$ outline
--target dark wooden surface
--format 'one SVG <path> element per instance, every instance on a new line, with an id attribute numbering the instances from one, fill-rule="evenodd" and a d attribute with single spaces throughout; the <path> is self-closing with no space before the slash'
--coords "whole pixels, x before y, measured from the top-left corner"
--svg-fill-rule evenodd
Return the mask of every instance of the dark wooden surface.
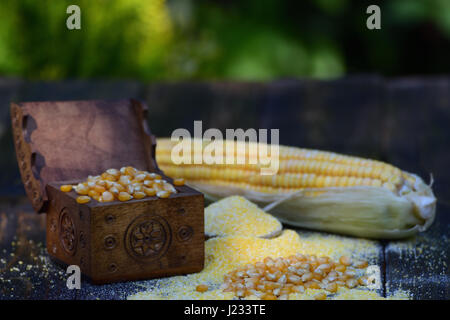
<path id="1" fill-rule="evenodd" d="M 438 199 L 437 218 L 431 229 L 413 239 L 391 242 L 381 241 L 380 263 L 383 274 L 383 290 L 385 294 L 400 289 L 409 290 L 416 299 L 449 299 L 450 277 L 449 269 L 450 185 L 450 77 L 433 78 L 397 79 L 390 80 L 375 76 L 365 76 L 327 81 L 305 80 L 287 80 L 270 83 L 194 83 L 146 84 L 123 81 L 108 82 L 98 81 L 68 81 L 56 83 L 36 83 L 19 80 L 0 79 L 0 191 L 0 299 L 48 298 L 53 299 L 124 299 L 127 295 L 142 289 L 143 281 L 96 286 L 84 281 L 81 290 L 71 291 L 66 288 L 64 270 L 50 261 L 45 249 L 45 216 L 34 214 L 30 205 L 25 198 L 13 149 L 8 107 L 10 101 L 137 98 L 145 101 L 149 107 L 149 124 L 153 134 L 166 137 L 176 128 L 193 129 L 193 120 L 203 120 L 203 128 L 280 128 L 280 143 L 327 150 L 379 159 L 420 175 L 427 180 L 431 173 L 434 179 L 434 190 Z"/>
<path id="2" fill-rule="evenodd" d="M 0 204 L 0 299 L 124 299 L 128 296 L 139 291 L 143 291 L 148 282 L 140 281 L 128 282 L 100 285 L 95 285 L 83 278 L 80 290 L 69 290 L 66 286 L 67 275 L 64 268 L 52 261 L 46 251 L 45 244 L 45 215 L 36 215 L 27 200 L 23 197 L 22 200 Z M 449 285 L 449 247 L 450 243 L 448 235 L 450 207 L 439 206 L 439 218 L 431 229 L 415 238 L 402 241 L 388 242 L 380 241 L 381 252 L 378 263 L 381 267 L 383 286 L 379 292 L 385 296 L 391 294 L 400 289 L 412 294 L 412 298 L 419 299 L 446 299 L 450 298 Z"/>

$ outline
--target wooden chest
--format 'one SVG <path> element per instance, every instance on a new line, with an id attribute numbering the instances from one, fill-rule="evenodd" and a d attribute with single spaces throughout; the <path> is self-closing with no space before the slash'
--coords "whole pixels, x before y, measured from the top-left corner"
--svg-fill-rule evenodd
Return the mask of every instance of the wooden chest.
<path id="1" fill-rule="evenodd" d="M 124 202 L 117 201 L 101 203 L 94 200 L 85 204 L 76 203 L 76 191 L 63 192 L 58 188 L 63 184 L 74 184 L 83 180 L 89 175 L 96 175 L 108 169 L 130 166 L 160 174 L 168 181 L 173 181 L 160 171 L 155 160 L 156 140 L 147 127 L 146 122 L 147 107 L 141 102 L 134 100 L 114 101 L 78 101 L 11 103 L 13 135 L 18 163 L 26 192 L 36 212 L 47 214 L 47 249 L 50 256 L 59 262 L 69 265 L 78 265 L 83 273 L 95 283 L 103 283 L 159 277 L 202 271 L 204 260 L 204 200 L 202 194 L 186 186 L 176 187 L 177 193 L 167 198 L 148 197 Z"/>

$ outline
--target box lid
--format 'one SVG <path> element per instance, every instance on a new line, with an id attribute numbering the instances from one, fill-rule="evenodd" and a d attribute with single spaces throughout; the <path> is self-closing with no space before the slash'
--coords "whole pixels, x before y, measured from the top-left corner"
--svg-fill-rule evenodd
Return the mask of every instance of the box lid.
<path id="1" fill-rule="evenodd" d="M 110 168 L 118 168 L 129 165 L 143 170 L 154 171 L 159 171 L 155 158 L 156 139 L 149 131 L 146 121 L 147 106 L 143 103 L 134 99 L 113 101 L 94 100 L 78 101 L 56 101 L 11 103 L 11 113 L 14 143 L 20 171 L 27 195 L 36 211 L 40 213 L 45 212 L 48 200 L 46 189 L 47 182 L 58 181 L 84 179 L 89 175 L 96 175 Z"/>

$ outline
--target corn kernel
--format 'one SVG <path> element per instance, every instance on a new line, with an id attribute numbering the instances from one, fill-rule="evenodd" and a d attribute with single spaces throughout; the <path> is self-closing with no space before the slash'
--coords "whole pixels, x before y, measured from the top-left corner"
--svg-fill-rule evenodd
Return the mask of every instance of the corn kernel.
<path id="1" fill-rule="evenodd" d="M 99 194 L 101 194 L 106 191 L 106 188 L 102 186 L 98 185 L 97 185 L 92 189 Z"/>
<path id="2" fill-rule="evenodd" d="M 319 293 L 315 295 L 314 298 L 316 300 L 325 300 L 327 296 L 326 295 L 325 293 Z"/>
<path id="3" fill-rule="evenodd" d="M 173 180 L 173 184 L 176 186 L 183 186 L 185 183 L 185 179 L 181 178 L 177 178 Z"/>
<path id="4" fill-rule="evenodd" d="M 134 192 L 133 197 L 136 199 L 141 199 L 145 197 L 146 195 L 145 193 L 141 191 L 136 191 L 138 192 Z"/>
<path id="5" fill-rule="evenodd" d="M 130 166 L 129 166 L 125 168 L 125 174 L 126 174 L 133 177 L 137 172 L 138 171 L 134 168 Z"/>
<path id="6" fill-rule="evenodd" d="M 328 291 L 332 293 L 338 292 L 337 291 L 338 288 L 336 283 L 333 282 L 329 284 L 324 288 Z"/>
<path id="7" fill-rule="evenodd" d="M 163 190 L 159 191 L 158 191 L 156 195 L 157 197 L 162 198 L 168 198 L 170 196 L 170 192 Z"/>
<path id="8" fill-rule="evenodd" d="M 79 196 L 76 198 L 76 202 L 82 204 L 90 202 L 91 198 L 88 196 Z"/>
<path id="9" fill-rule="evenodd" d="M 114 197 L 112 193 L 108 191 L 104 191 L 102 194 L 102 198 L 103 202 L 109 202 L 114 200 Z"/>
<path id="10" fill-rule="evenodd" d="M 138 181 L 136 182 L 141 182 L 145 180 L 146 176 L 145 174 L 139 174 L 137 175 L 136 175 L 134 180 Z"/>
<path id="11" fill-rule="evenodd" d="M 94 196 L 99 196 L 99 193 L 94 190 L 89 190 L 88 195 L 89 196 L 92 198 L 96 197 Z"/>
<path id="12" fill-rule="evenodd" d="M 106 181 L 102 180 L 97 180 L 96 183 L 96 185 L 103 187 L 106 187 Z"/>
<path id="13" fill-rule="evenodd" d="M 83 195 L 87 195 L 89 191 L 88 187 L 87 187 L 83 184 L 82 183 L 78 184 L 75 188 L 75 190 L 78 194 Z"/>
<path id="14" fill-rule="evenodd" d="M 145 188 L 144 186 L 144 193 L 148 196 L 155 196 L 157 192 L 155 189 L 151 188 Z"/>
<path id="15" fill-rule="evenodd" d="M 356 263 L 353 265 L 357 268 L 361 268 L 359 269 L 366 268 L 368 266 L 368 262 L 366 261 L 360 261 Z"/>
<path id="16" fill-rule="evenodd" d="M 126 188 L 126 192 L 130 194 L 133 194 L 135 190 L 134 191 L 134 186 L 132 185 L 128 185 Z"/>
<path id="17" fill-rule="evenodd" d="M 148 175 L 149 178 L 154 180 L 155 179 L 160 179 L 162 178 L 159 174 L 151 173 Z"/>
<path id="18" fill-rule="evenodd" d="M 118 181 L 121 185 L 125 187 L 131 183 L 130 176 L 126 175 L 122 175 L 122 177 L 121 175 Z"/>
<path id="19" fill-rule="evenodd" d="M 350 266 L 352 262 L 350 258 L 346 256 L 342 256 L 339 260 L 340 263 L 345 266 Z"/>
<path id="20" fill-rule="evenodd" d="M 346 268 L 346 267 L 347 266 L 343 265 L 340 264 L 336 266 L 335 269 L 337 271 L 341 272 L 345 272 Z"/>
<path id="21" fill-rule="evenodd" d="M 108 174 L 113 176 L 117 178 L 120 176 L 120 171 L 116 169 L 110 169 L 106 170 L 106 174 L 107 172 Z"/>
<path id="22" fill-rule="evenodd" d="M 205 292 L 209 289 L 208 286 L 204 284 L 201 284 L 196 286 L 196 291 L 201 292 Z"/>
<path id="23" fill-rule="evenodd" d="M 144 186 L 151 187 L 152 187 L 154 182 L 152 181 L 154 180 L 146 180 L 143 182 Z"/>
<path id="24" fill-rule="evenodd" d="M 114 186 L 115 187 L 116 187 L 119 192 L 126 191 L 125 187 L 119 183 L 115 183 Z"/>
<path id="25" fill-rule="evenodd" d="M 60 188 L 61 191 L 66 192 L 70 192 L 72 189 L 72 185 L 62 185 Z"/>
<path id="26" fill-rule="evenodd" d="M 175 190 L 174 186 L 169 183 L 165 182 L 163 185 L 163 190 L 173 193 L 177 193 L 176 188 Z"/>
<path id="27" fill-rule="evenodd" d="M 120 192 L 118 196 L 118 200 L 123 201 L 127 201 L 131 199 L 132 197 L 129 193 L 125 192 Z"/>
<path id="28" fill-rule="evenodd" d="M 109 191 L 110 192 L 114 195 L 116 195 L 116 197 L 119 193 L 119 191 L 117 187 L 114 186 L 110 188 Z"/>
<path id="29" fill-rule="evenodd" d="M 110 182 L 116 181 L 116 177 L 112 175 L 108 174 L 106 174 L 103 179 L 104 179 L 104 180 L 107 184 L 108 180 Z"/>

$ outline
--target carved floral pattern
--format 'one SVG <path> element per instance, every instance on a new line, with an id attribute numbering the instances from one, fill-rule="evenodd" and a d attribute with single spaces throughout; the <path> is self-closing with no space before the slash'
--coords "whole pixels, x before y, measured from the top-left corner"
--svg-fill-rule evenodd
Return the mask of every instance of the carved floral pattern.
<path id="1" fill-rule="evenodd" d="M 132 249 L 136 255 L 146 257 L 150 256 L 157 255 L 163 247 L 166 240 L 166 233 L 162 225 L 158 221 L 154 220 L 150 220 L 142 223 L 134 227 L 132 231 L 130 240 Z"/>
<path id="2" fill-rule="evenodd" d="M 171 241 L 171 230 L 169 225 L 165 219 L 159 216 L 152 214 L 144 214 L 136 218 L 129 226 L 128 226 L 125 239 L 126 239 L 126 248 L 128 253 L 133 257 L 141 261 L 151 261 L 160 258 L 166 253 Z"/>
<path id="3" fill-rule="evenodd" d="M 60 240 L 63 247 L 68 253 L 72 254 L 75 252 L 77 240 L 76 233 L 75 224 L 73 220 L 67 212 L 68 211 L 63 211 L 61 215 L 60 222 Z"/>

